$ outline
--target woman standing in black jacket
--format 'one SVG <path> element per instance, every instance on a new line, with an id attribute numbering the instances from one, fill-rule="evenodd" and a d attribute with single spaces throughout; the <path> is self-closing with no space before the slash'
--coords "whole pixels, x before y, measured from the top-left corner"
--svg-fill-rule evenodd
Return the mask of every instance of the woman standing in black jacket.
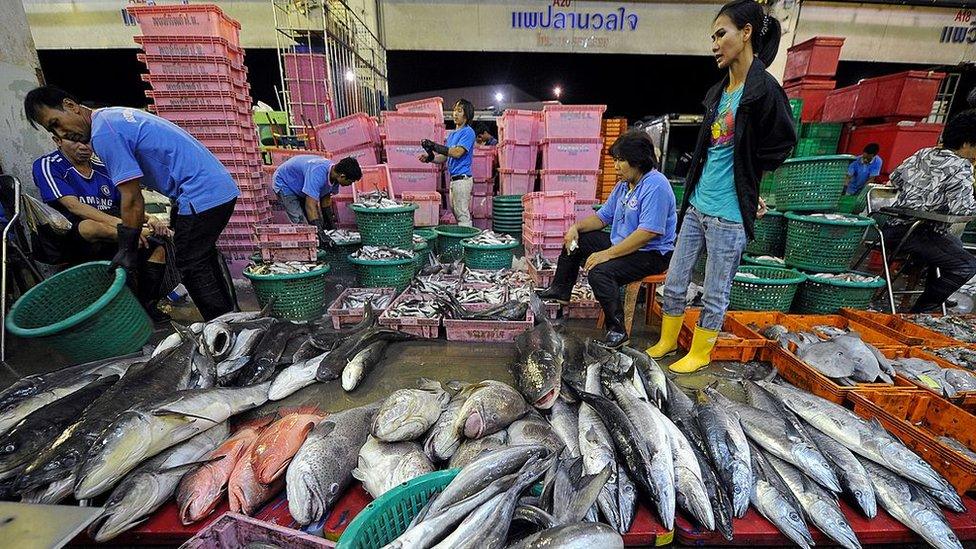
<path id="1" fill-rule="evenodd" d="M 708 92 L 703 103 L 706 110 L 691 164 L 680 214 L 681 226 L 664 289 L 663 316 L 660 341 L 646 351 L 654 358 L 663 357 L 677 349 L 677 336 L 683 321 L 687 291 L 695 265 L 701 253 L 707 253 L 703 310 L 688 354 L 669 368 L 676 373 L 690 373 L 708 364 L 716 338 L 723 324 L 733 279 L 748 239 L 752 238 L 755 219 L 766 212 L 758 191 L 763 172 L 775 170 L 788 156 L 796 141 L 795 129 L 785 91 L 765 69 L 777 55 L 781 32 L 780 23 L 753 0 L 736 0 L 723 6 L 713 23 L 712 50 L 719 68 L 727 70 L 727 75 Z"/>

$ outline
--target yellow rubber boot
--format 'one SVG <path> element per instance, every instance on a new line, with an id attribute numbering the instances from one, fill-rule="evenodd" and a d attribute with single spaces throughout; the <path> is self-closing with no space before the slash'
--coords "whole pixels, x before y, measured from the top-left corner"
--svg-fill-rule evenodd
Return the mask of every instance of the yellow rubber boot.
<path id="1" fill-rule="evenodd" d="M 678 337 L 683 321 L 684 315 L 672 316 L 664 314 L 662 320 L 661 332 L 659 341 L 653 346 L 645 350 L 652 358 L 659 359 L 676 350 Z"/>
<path id="2" fill-rule="evenodd" d="M 714 330 L 708 330 L 700 327 L 696 327 L 690 349 L 687 355 L 670 365 L 669 369 L 673 372 L 684 374 L 692 373 L 702 368 L 710 363 L 710 356 L 716 342 L 719 332 Z"/>

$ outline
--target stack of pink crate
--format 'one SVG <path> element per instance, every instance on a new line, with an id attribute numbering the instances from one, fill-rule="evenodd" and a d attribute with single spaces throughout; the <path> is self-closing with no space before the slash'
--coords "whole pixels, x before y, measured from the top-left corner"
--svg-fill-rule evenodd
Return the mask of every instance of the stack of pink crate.
<path id="1" fill-rule="evenodd" d="M 472 176 L 474 180 L 470 210 L 473 226 L 482 229 L 489 229 L 491 225 L 492 197 L 494 196 L 494 173 L 497 154 L 497 146 L 490 146 L 476 145 L 474 151 L 472 162 Z"/>
<path id="2" fill-rule="evenodd" d="M 262 259 L 266 261 L 315 261 L 317 254 L 317 242 L 316 228 L 311 225 L 287 224 L 265 224 L 254 226 L 254 232 L 257 237 Z"/>
<path id="3" fill-rule="evenodd" d="M 550 259 L 557 259 L 563 246 L 563 239 L 568 227 L 575 222 L 576 191 L 546 191 L 529 193 L 522 196 L 523 212 L 523 243 L 526 256 L 533 257 L 538 254 Z"/>
<path id="4" fill-rule="evenodd" d="M 317 144 L 319 148 L 329 152 L 332 159 L 337 162 L 343 158 L 350 157 L 355 158 L 361 166 L 373 166 L 381 163 L 381 143 L 378 125 L 374 119 L 363 113 L 357 113 L 340 119 L 316 125 L 314 129 Z M 342 194 L 351 194 L 351 190 L 347 190 Z"/>
<path id="5" fill-rule="evenodd" d="M 217 244 L 229 260 L 247 259 L 255 248 L 253 224 L 267 222 L 271 215 L 268 191 L 270 183 L 261 168 L 262 164 L 253 118 L 243 50 L 239 44 L 240 23 L 229 18 L 215 4 L 193 5 L 131 6 L 127 8 L 140 26 L 143 35 L 134 38 L 146 51 L 137 58 L 147 65 L 148 73 L 141 78 L 153 87 L 145 94 L 152 99 L 151 111 L 183 128 L 211 151 L 231 173 L 241 191 L 234 214 Z"/>
<path id="6" fill-rule="evenodd" d="M 334 119 L 336 115 L 331 95 L 328 59 L 324 53 L 308 52 L 290 52 L 281 54 L 292 121 L 295 126 L 310 128 Z"/>
<path id="7" fill-rule="evenodd" d="M 382 114 L 383 140 L 387 161 L 394 186 L 401 192 L 433 193 L 437 192 L 442 166 L 420 162 L 419 156 L 425 152 L 421 146 L 421 140 L 427 139 L 442 144 L 446 142 L 446 131 L 444 123 L 443 99 L 439 97 L 397 104 L 396 111 L 387 111 Z"/>
<path id="8" fill-rule="evenodd" d="M 559 191 L 574 190 L 580 199 L 595 199 L 600 172 L 600 166 L 603 141 L 601 137 L 602 117 L 606 109 L 606 105 L 544 105 L 542 115 L 545 138 L 541 141 L 542 163 L 540 190 L 545 191 Z"/>
<path id="9" fill-rule="evenodd" d="M 536 171 L 540 140 L 543 136 L 541 112 L 509 109 L 498 119 L 499 139 L 498 152 L 500 187 L 500 195 L 522 195 L 534 191 L 538 172 Z"/>

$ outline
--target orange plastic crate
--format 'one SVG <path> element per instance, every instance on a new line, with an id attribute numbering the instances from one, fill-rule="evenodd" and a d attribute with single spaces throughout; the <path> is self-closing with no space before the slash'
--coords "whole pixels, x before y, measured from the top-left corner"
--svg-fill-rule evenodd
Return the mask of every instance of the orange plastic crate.
<path id="1" fill-rule="evenodd" d="M 850 394 L 858 392 L 893 391 L 900 392 L 917 390 L 913 388 L 901 388 L 897 386 L 882 383 L 864 384 L 859 384 L 853 387 L 841 386 L 836 383 L 798 358 L 791 352 L 775 344 L 767 347 L 761 355 L 761 359 L 770 362 L 776 369 L 779 375 L 795 386 L 832 402 L 844 405 Z"/>
<path id="2" fill-rule="evenodd" d="M 937 394 L 923 385 L 899 376 L 896 380 L 897 383 L 907 386 L 913 386 L 927 391 L 940 398 L 943 398 L 964 409 L 970 412 L 976 413 L 976 391 L 965 391 L 959 392 L 955 397 L 947 398 Z M 923 349 L 914 347 L 908 349 L 906 354 L 903 356 L 930 361 L 943 368 L 966 370 L 966 368 L 961 367 Z"/>
<path id="3" fill-rule="evenodd" d="M 914 346 L 938 347 L 959 346 L 967 346 L 967 344 L 909 321 L 897 315 L 844 308 L 840 311 L 842 316 L 891 335 L 905 345 Z"/>
<path id="4" fill-rule="evenodd" d="M 728 314 L 756 332 L 760 337 L 762 330 L 776 324 L 782 324 L 791 331 L 812 331 L 814 326 L 826 325 L 857 332 L 861 335 L 862 340 L 880 349 L 889 348 L 902 348 L 906 346 L 896 339 L 894 331 L 886 327 L 873 328 L 857 321 L 849 319 L 839 315 L 797 315 L 781 313 L 757 312 L 730 312 Z"/>
<path id="5" fill-rule="evenodd" d="M 722 330 L 723 337 L 718 338 L 711 355 L 712 361 L 729 361 L 746 362 L 757 359 L 769 342 L 764 338 L 733 319 L 726 318 Z M 700 309 L 687 309 L 684 318 L 683 324 L 679 333 L 678 342 L 682 349 L 690 350 L 691 341 L 701 313 Z"/>

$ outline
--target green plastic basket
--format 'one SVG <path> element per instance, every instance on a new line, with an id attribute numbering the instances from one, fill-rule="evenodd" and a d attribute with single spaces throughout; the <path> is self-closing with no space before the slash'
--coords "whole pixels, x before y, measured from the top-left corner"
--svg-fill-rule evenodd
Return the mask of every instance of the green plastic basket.
<path id="1" fill-rule="evenodd" d="M 323 262 L 327 262 L 330 266 L 330 271 L 334 277 L 350 277 L 355 276 L 355 269 L 348 261 L 348 256 L 360 248 L 361 244 L 356 244 L 338 245 L 330 248 L 320 249 L 318 256 L 318 261 Z"/>
<path id="2" fill-rule="evenodd" d="M 799 138 L 793 153 L 793 158 L 805 158 L 829 155 L 836 155 L 838 147 L 838 138 Z"/>
<path id="3" fill-rule="evenodd" d="M 750 265 L 766 266 L 770 267 L 781 268 L 786 268 L 785 263 L 775 262 L 770 261 L 766 260 L 762 260 L 755 256 L 749 255 L 743 255 L 741 260 L 741 264 Z"/>
<path id="4" fill-rule="evenodd" d="M 433 496 L 443 491 L 460 472 L 459 467 L 425 474 L 402 484 L 390 490 L 369 504 L 358 514 L 344 531 L 338 541 L 336 549 L 378 549 L 388 544 L 405 531 L 413 519 Z"/>
<path id="5" fill-rule="evenodd" d="M 734 277 L 730 295 L 730 305 L 729 310 L 738 311 L 773 311 L 788 312 L 790 308 L 799 286 L 807 278 L 801 273 L 792 269 L 771 267 L 755 265 L 756 266 L 740 266 L 737 273 L 749 273 L 760 277 L 755 279 L 742 277 L 738 274 Z"/>
<path id="6" fill-rule="evenodd" d="M 326 275 L 330 270 L 330 265 L 326 264 L 322 267 L 306 273 L 257 275 L 249 273 L 246 268 L 242 274 L 250 280 L 259 304 L 262 308 L 274 298 L 276 298 L 271 310 L 273 316 L 293 321 L 313 320 L 321 317 L 326 308 L 325 298 L 326 284 Z"/>
<path id="7" fill-rule="evenodd" d="M 438 237 L 437 233 L 431 228 L 415 228 L 414 231 L 414 235 L 419 236 L 424 239 L 427 243 L 432 249 L 436 246 L 436 242 Z"/>
<path id="8" fill-rule="evenodd" d="M 836 210 L 839 198 L 843 189 L 848 166 L 855 157 L 850 155 L 835 155 L 789 159 L 776 171 L 775 186 L 776 208 L 781 211 L 813 211 L 830 212 Z"/>
<path id="9" fill-rule="evenodd" d="M 367 208 L 357 204 L 349 205 L 354 212 L 357 227 L 363 245 L 384 246 L 406 249 L 411 249 L 414 223 L 414 211 L 419 207 L 415 204 L 409 204 L 401 207 L 386 209 Z"/>
<path id="10" fill-rule="evenodd" d="M 414 276 L 426 265 L 430 249 L 429 243 L 426 242 L 422 243 L 414 244 L 415 263 Z"/>
<path id="11" fill-rule="evenodd" d="M 417 264 L 415 258 L 404 259 L 372 260 L 361 259 L 350 256 L 348 260 L 357 269 L 357 283 L 359 287 L 369 288 L 384 287 L 392 287 L 400 291 L 406 288 L 414 276 Z"/>
<path id="12" fill-rule="evenodd" d="M 494 270 L 512 268 L 513 250 L 519 246 L 519 242 L 517 241 L 507 244 L 493 245 L 485 245 L 473 244 L 465 240 L 460 242 L 464 252 L 464 260 L 465 266 L 471 269 L 490 270 Z"/>
<path id="13" fill-rule="evenodd" d="M 855 221 L 849 223 L 787 212 L 787 231 L 786 248 L 784 257 L 788 266 L 814 272 L 837 273 L 847 271 L 857 251 L 866 228 L 875 224 L 873 219 L 860 216 L 845 216 Z"/>
<path id="14" fill-rule="evenodd" d="M 842 308 L 867 309 L 876 291 L 886 285 L 885 280 L 879 276 L 874 282 L 851 282 L 840 280 L 820 279 L 810 273 L 799 289 L 794 308 L 796 312 L 806 314 L 836 314 Z M 855 274 L 870 276 L 875 276 L 870 273 L 856 272 Z"/>
<path id="15" fill-rule="evenodd" d="M 435 232 L 438 236 L 437 246 L 439 255 L 444 261 L 455 261 L 463 257 L 464 251 L 461 245 L 461 241 L 480 234 L 481 230 L 474 227 L 465 227 L 457 225 L 441 225 L 434 228 Z"/>
<path id="16" fill-rule="evenodd" d="M 804 123 L 802 126 L 801 137 L 806 138 L 835 139 L 835 141 L 839 139 L 841 135 L 843 124 L 837 123 Z"/>
<path id="17" fill-rule="evenodd" d="M 772 208 L 776 207 L 775 184 L 775 171 L 771 172 L 765 172 L 760 182 L 760 197 L 763 198 L 766 203 L 767 207 Z"/>
<path id="18" fill-rule="evenodd" d="M 756 220 L 754 227 L 754 239 L 746 245 L 745 252 L 754 255 L 768 255 L 782 257 L 785 250 L 786 234 L 786 219 L 782 213 L 774 210 L 769 210 L 763 217 Z"/>
<path id="19" fill-rule="evenodd" d="M 837 211 L 841 213 L 855 214 L 859 214 L 865 210 L 867 206 L 867 201 L 868 187 L 867 185 L 855 195 L 850 195 L 844 194 L 839 199 Z"/>
<path id="20" fill-rule="evenodd" d="M 152 334 L 152 322 L 127 285 L 124 269 L 109 270 L 109 261 L 99 261 L 79 265 L 61 272 L 43 281 L 18 299 L 7 315 L 5 323 L 8 330 L 18 337 L 36 339 L 45 348 L 52 349 L 75 362 L 87 362 L 131 353 L 140 350 Z"/>

